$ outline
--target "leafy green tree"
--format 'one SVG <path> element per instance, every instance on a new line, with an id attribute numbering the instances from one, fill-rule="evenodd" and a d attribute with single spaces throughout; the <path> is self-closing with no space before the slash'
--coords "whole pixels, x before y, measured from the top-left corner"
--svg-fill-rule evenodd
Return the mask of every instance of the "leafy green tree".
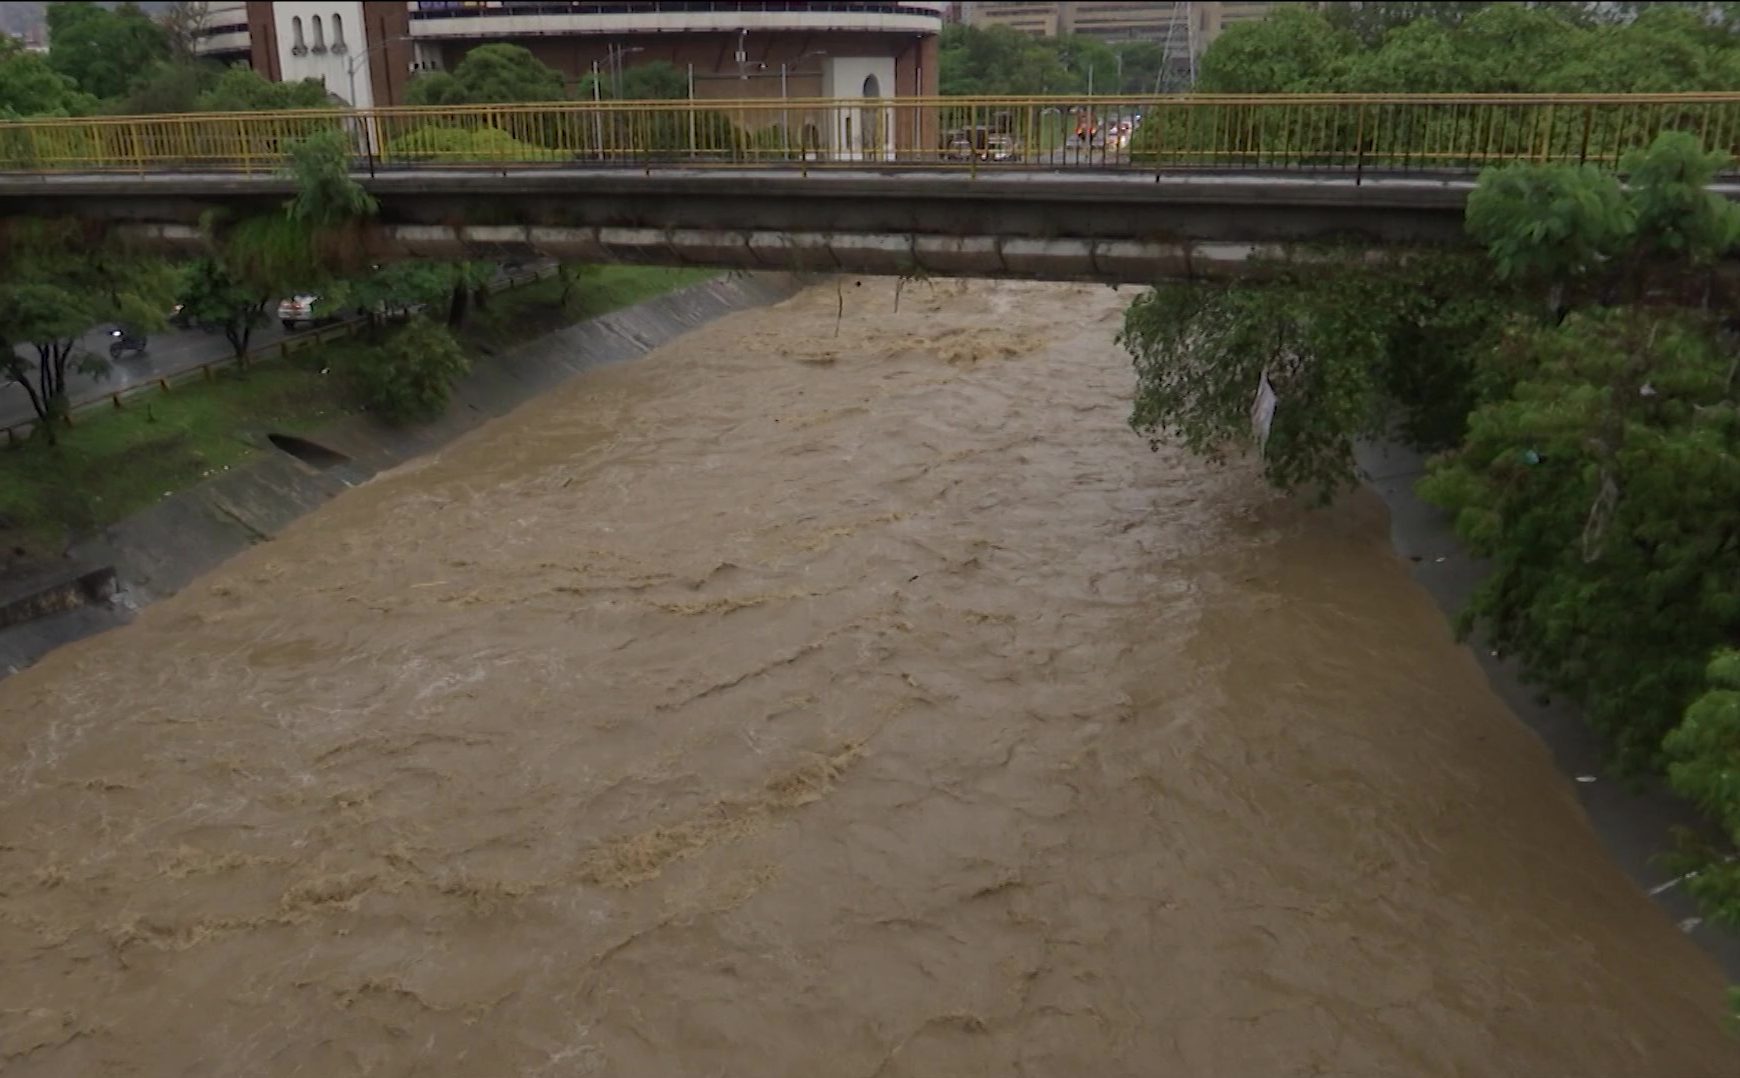
<path id="1" fill-rule="evenodd" d="M 1376 48 L 1392 31 L 1411 26 L 1427 26 L 1439 29 L 1456 27 L 1488 4 L 1474 0 L 1459 2 L 1455 0 L 1425 0 L 1425 2 L 1333 2 L 1322 5 L 1324 17 L 1331 26 L 1351 34 L 1366 48 Z"/>
<path id="2" fill-rule="evenodd" d="M 318 80 L 312 79 L 284 82 L 272 82 L 249 68 L 237 65 L 227 68 L 201 92 L 195 105 L 195 111 L 219 112 L 304 110 L 330 107 L 333 103 L 325 88 Z"/>
<path id="3" fill-rule="evenodd" d="M 0 35 L 0 118 L 40 116 L 74 116 L 87 114 L 95 108 L 96 99 L 81 91 L 74 80 L 56 70 L 42 54 L 26 51 L 12 39 Z"/>
<path id="4" fill-rule="evenodd" d="M 1327 497 L 1350 480 L 1353 440 L 1381 420 L 1372 372 L 1380 356 L 1381 336 L 1368 318 L 1370 277 L 1337 273 L 1328 295 L 1322 289 L 1331 275 L 1275 268 L 1277 279 L 1259 287 L 1225 288 L 1199 282 L 1160 286 L 1131 303 L 1120 340 L 1135 358 L 1138 386 L 1131 424 L 1157 447 L 1163 437 L 1177 437 L 1188 448 L 1218 463 L 1231 451 L 1242 451 L 1261 436 L 1253 431 L 1252 406 L 1267 385 L 1281 401 L 1261 447 L 1267 478 L 1282 487 L 1317 486 Z"/>
<path id="5" fill-rule="evenodd" d="M 1423 92 L 1466 93 L 1478 91 L 1486 74 L 1474 52 L 1465 46 L 1466 36 L 1457 34 L 1438 21 L 1422 20 L 1395 28 L 1384 38 L 1382 47 L 1361 52 L 1352 57 L 1342 79 L 1343 86 L 1367 93 L 1402 93 Z"/>
<path id="6" fill-rule="evenodd" d="M 289 217 L 313 228 L 330 228 L 375 215 L 379 204 L 350 174 L 352 147 L 345 133 L 337 128 L 317 132 L 289 148 L 290 169 L 297 182 L 297 193 L 286 207 Z"/>
<path id="7" fill-rule="evenodd" d="M 471 49 L 451 73 L 439 72 L 422 75 L 412 80 L 407 91 L 407 101 L 414 105 L 454 105 L 556 101 L 565 98 L 563 78 L 560 73 L 542 63 L 525 47 L 508 44 L 487 44 Z"/>
<path id="8" fill-rule="evenodd" d="M 48 63 L 57 71 L 73 80 L 82 90 L 100 99 L 120 98 L 152 72 L 159 62 L 169 59 L 170 47 L 166 32 L 134 3 L 121 3 L 111 8 L 88 2 L 54 3 L 47 8 L 49 39 Z"/>
<path id="9" fill-rule="evenodd" d="M 269 307 L 282 291 L 260 281 L 250 281 L 219 257 L 209 255 L 193 261 L 185 270 L 179 299 L 190 323 L 219 326 L 236 357 L 246 354 L 254 330 L 267 321 Z"/>
<path id="10" fill-rule="evenodd" d="M 484 261 L 440 261 L 419 260 L 389 263 L 351 281 L 348 293 L 351 300 L 374 318 L 400 317 L 419 311 L 444 310 L 450 329 L 461 328 L 471 307 L 486 302 L 487 288 L 498 270 L 496 263 Z"/>
<path id="11" fill-rule="evenodd" d="M 1399 3 L 1330 3 L 1320 13 L 1300 4 L 1259 21 L 1231 27 L 1210 46 L 1202 60 L 1200 89 L 1219 92 L 1491 93 L 1506 92 L 1665 92 L 1728 89 L 1740 83 L 1740 51 L 1733 47 L 1733 33 L 1698 5 L 1650 4 L 1631 16 L 1607 10 L 1610 6 L 1561 3 Z"/>
<path id="12" fill-rule="evenodd" d="M 163 30 L 173 64 L 192 64 L 198 61 L 198 45 L 210 12 L 210 3 L 180 0 L 161 6 L 156 20 Z"/>
<path id="13" fill-rule="evenodd" d="M 56 443 L 58 422 L 67 414 L 67 378 L 70 371 L 101 377 L 108 372 L 108 361 L 92 353 L 75 354 L 78 337 L 93 325 L 99 316 L 93 298 L 50 282 L 20 281 L 0 285 L 0 369 L 7 381 L 19 385 L 28 396 L 40 430 L 50 444 Z M 37 358 L 34 364 L 17 353 L 20 343 L 34 348 Z"/>
<path id="14" fill-rule="evenodd" d="M 110 103 L 105 111 L 120 115 L 147 115 L 182 113 L 200 111 L 199 103 L 202 95 L 218 77 L 222 70 L 218 65 L 201 61 L 181 62 L 164 61 L 156 65 L 149 75 L 138 81 L 126 95 Z"/>
<path id="15" fill-rule="evenodd" d="M 1704 150 L 1695 135 L 1671 130 L 1660 135 L 1649 148 L 1628 153 L 1621 163 L 1629 181 L 1622 187 L 1616 176 L 1586 166 L 1516 165 L 1486 171 L 1470 197 L 1466 219 L 1471 236 L 1485 245 L 1499 273 L 1551 290 L 1557 308 L 1567 288 L 1583 291 L 1582 301 L 1639 300 L 1649 287 L 1672 287 L 1674 280 L 1708 265 L 1740 242 L 1740 207 L 1708 188 L 1726 158 Z"/>
<path id="16" fill-rule="evenodd" d="M 469 370 L 469 361 L 450 331 L 440 324 L 417 315 L 382 344 L 353 351 L 345 372 L 356 388 L 366 408 L 389 422 L 401 423 L 438 417 L 450 398 L 453 384 Z"/>
<path id="17" fill-rule="evenodd" d="M 1591 166 L 1556 165 L 1518 165 L 1486 171 L 1468 201 L 1467 226 L 1472 236 L 1486 246 L 1500 275 L 1541 281 L 1580 279 L 1604 267 L 1632 237 L 1636 224 L 1635 211 L 1626 199 L 1616 178 Z"/>
<path id="18" fill-rule="evenodd" d="M 1654 3 L 1629 22 L 1596 24 L 1574 37 L 1574 47 L 1563 52 L 1537 82 L 1537 89 L 1548 92 L 1574 92 L 1653 93 L 1729 90 L 1740 83 L 1740 58 L 1726 34 L 1713 35 L 1708 21 L 1688 6 Z"/>
<path id="19" fill-rule="evenodd" d="M 1522 659 L 1533 677 L 1581 702 L 1624 766 L 1641 769 L 1657 765 L 1663 739 L 1697 689 L 1705 656 L 1740 628 L 1740 459 L 1731 383 L 1733 360 L 1699 315 L 1618 308 L 1574 313 L 1560 326 L 1535 326 L 1514 331 L 1496 359 L 1511 371 L 1511 391 L 1474 411 L 1464 444 L 1420 485 L 1423 496 L 1455 513 L 1458 532 L 1491 567 L 1464 617 L 1487 628 L 1495 645 Z"/>
<path id="20" fill-rule="evenodd" d="M 173 299 L 173 275 L 164 262 L 88 237 L 79 221 L 39 221 L 14 221 L 7 233 L 8 258 L 0 278 L 0 373 L 23 388 L 40 420 L 39 429 L 51 444 L 57 439 L 56 427 L 68 409 L 67 378 L 71 370 L 100 375 L 108 370 L 106 359 L 78 351 L 78 338 L 97 323 L 114 322 L 140 330 L 160 329 Z M 28 345 L 37 353 L 35 364 L 17 355 L 19 345 Z"/>
<path id="21" fill-rule="evenodd" d="M 1266 18 L 1230 26 L 1216 39 L 1200 60 L 1198 90 L 1214 93 L 1319 93 L 1337 90 L 1358 46 L 1352 33 L 1335 29 L 1321 14 L 1303 6 L 1287 6 Z"/>
<path id="22" fill-rule="evenodd" d="M 1693 268 L 1706 266 L 1740 245 L 1740 207 L 1709 187 L 1727 161 L 1726 154 L 1704 151 L 1698 138 L 1687 132 L 1671 131 L 1662 133 L 1647 150 L 1632 151 L 1620 162 L 1627 177 L 1628 196 L 1635 209 L 1636 240 L 1627 267 L 1634 270 L 1645 262 L 1666 260 Z"/>
<path id="23" fill-rule="evenodd" d="M 1092 37 L 1073 35 L 1055 39 L 1056 56 L 1068 75 L 1068 82 L 1063 86 L 1054 87 L 1052 91 L 1063 90 L 1084 92 L 1091 86 L 1096 94 L 1116 93 L 1118 77 L 1118 54 L 1106 44 Z"/>
<path id="24" fill-rule="evenodd" d="M 1067 65 L 1062 54 L 1063 44 L 1056 40 L 1038 39 L 1003 26 L 983 28 L 956 24 L 945 28 L 940 40 L 939 87 L 944 95 L 1008 95 L 1079 92 L 1083 83 L 1077 71 Z M 1116 63 L 1107 57 L 1108 72 Z"/>
<path id="25" fill-rule="evenodd" d="M 1154 443 L 1173 437 L 1214 461 L 1258 443 L 1269 482 L 1285 489 L 1309 489 L 1325 499 L 1356 481 L 1353 448 L 1359 440 L 1385 433 L 1394 419 L 1424 445 L 1453 443 L 1474 400 L 1474 355 L 1492 337 L 1494 320 L 1520 302 L 1515 292 L 1495 282 L 1480 260 L 1454 253 L 1427 254 L 1394 264 L 1368 265 L 1362 251 L 1331 248 L 1297 251 L 1295 259 L 1257 266 L 1259 280 L 1235 286 L 1190 281 L 1157 286 L 1128 308 L 1120 341 L 1133 356 L 1138 379 L 1131 425 Z M 1266 437 L 1253 428 L 1253 407 L 1265 388 L 1276 398 Z"/>
<path id="26" fill-rule="evenodd" d="M 1163 73 L 1167 65 L 1165 50 L 1160 44 L 1143 41 L 1122 42 L 1116 46 L 1114 67 L 1118 74 L 1116 92 L 1124 94 L 1153 93 L 1161 86 Z"/>
<path id="27" fill-rule="evenodd" d="M 653 61 L 624 69 L 617 74 L 602 71 L 596 76 L 589 74 L 580 79 L 575 91 L 575 98 L 582 100 L 600 99 L 643 100 L 681 100 L 690 96 L 686 72 L 665 61 Z"/>
<path id="28" fill-rule="evenodd" d="M 1666 738 L 1665 746 L 1670 758 L 1669 777 L 1673 788 L 1697 804 L 1718 826 L 1729 844 L 1740 847 L 1740 653 L 1726 646 L 1718 652 L 1706 668 L 1707 690 L 1691 704 L 1679 726 Z M 1731 928 L 1740 926 L 1740 863 L 1721 850 L 1706 847 L 1693 849 L 1686 888 L 1715 919 Z M 1732 1005 L 1740 1013 L 1740 994 L 1731 993 Z"/>

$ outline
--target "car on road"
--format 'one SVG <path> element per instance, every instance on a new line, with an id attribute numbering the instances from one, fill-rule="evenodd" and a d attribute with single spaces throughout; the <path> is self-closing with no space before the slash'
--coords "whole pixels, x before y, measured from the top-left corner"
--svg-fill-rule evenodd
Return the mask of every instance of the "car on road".
<path id="1" fill-rule="evenodd" d="M 277 312 L 277 317 L 286 331 L 292 331 L 300 327 L 313 327 L 339 321 L 341 313 L 323 304 L 318 294 L 298 294 L 280 301 Z"/>
<path id="2" fill-rule="evenodd" d="M 1021 160 L 1021 144 L 1012 136 L 983 125 L 974 127 L 958 129 L 947 133 L 944 149 L 944 159 L 956 161 L 1012 162 Z"/>

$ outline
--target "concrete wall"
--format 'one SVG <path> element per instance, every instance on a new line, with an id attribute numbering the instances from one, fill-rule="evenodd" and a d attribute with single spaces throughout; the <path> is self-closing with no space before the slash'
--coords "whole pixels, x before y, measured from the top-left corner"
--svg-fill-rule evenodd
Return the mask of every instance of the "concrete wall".
<path id="1" fill-rule="evenodd" d="M 278 47 L 277 68 L 281 81 L 318 80 L 332 93 L 361 108 L 376 104 L 368 66 L 374 55 L 367 52 L 363 5 L 353 0 L 310 0 L 306 2 L 279 2 L 271 5 L 275 38 Z"/>
<path id="2" fill-rule="evenodd" d="M 824 67 L 824 96 L 835 99 L 864 98 L 867 105 L 858 109 L 843 108 L 832 111 L 828 146 L 834 150 L 836 158 L 844 160 L 877 159 L 892 156 L 895 149 L 894 110 L 880 105 L 883 100 L 893 97 L 896 81 L 895 60 L 891 57 L 829 56 Z"/>
<path id="3" fill-rule="evenodd" d="M 246 466 L 172 496 L 74 548 L 67 576 L 74 584 L 112 567 L 118 589 L 109 604 L 79 606 L 0 630 L 0 677 L 14 672 L 60 645 L 125 622 L 137 608 L 175 592 L 250 545 L 269 541 L 292 521 L 376 473 L 436 449 L 470 429 L 597 365 L 635 358 L 733 311 L 769 304 L 792 295 L 800 284 L 786 275 L 759 275 L 705 283 L 563 329 L 475 366 L 442 420 L 412 428 L 392 428 L 361 417 L 347 420 L 310 440 L 349 457 L 348 461 L 322 471 L 270 446 L 265 428 L 255 436 L 264 454 Z"/>

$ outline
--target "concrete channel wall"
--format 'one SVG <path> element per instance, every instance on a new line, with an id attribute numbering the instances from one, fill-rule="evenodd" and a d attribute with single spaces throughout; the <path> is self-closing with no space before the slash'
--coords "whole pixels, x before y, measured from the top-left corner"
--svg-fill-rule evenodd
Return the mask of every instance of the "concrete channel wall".
<path id="1" fill-rule="evenodd" d="M 28 584 L 0 608 L 0 678 L 17 671 L 58 646 L 126 622 L 139 607 L 174 593 L 250 545 L 270 540 L 294 520 L 373 475 L 445 445 L 459 435 L 596 366 L 637 357 L 731 312 L 774 303 L 796 293 L 802 282 L 789 275 L 759 274 L 707 282 L 562 329 L 478 364 L 457 389 L 444 418 L 415 428 L 393 428 L 364 417 L 352 417 L 312 438 L 314 445 L 342 456 L 325 458 L 294 439 L 273 439 L 265 426 L 252 436 L 264 453 L 244 466 L 176 494 L 73 547 L 66 572 Z"/>

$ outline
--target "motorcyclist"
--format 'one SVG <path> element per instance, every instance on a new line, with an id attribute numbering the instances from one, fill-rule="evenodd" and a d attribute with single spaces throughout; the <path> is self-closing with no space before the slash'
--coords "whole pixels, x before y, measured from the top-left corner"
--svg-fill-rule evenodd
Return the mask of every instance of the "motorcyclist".
<path id="1" fill-rule="evenodd" d="M 147 339 L 144 333 L 125 325 L 120 325 L 110 330 L 110 339 L 109 352 L 111 359 L 118 359 L 126 352 L 145 353 L 147 346 Z"/>

